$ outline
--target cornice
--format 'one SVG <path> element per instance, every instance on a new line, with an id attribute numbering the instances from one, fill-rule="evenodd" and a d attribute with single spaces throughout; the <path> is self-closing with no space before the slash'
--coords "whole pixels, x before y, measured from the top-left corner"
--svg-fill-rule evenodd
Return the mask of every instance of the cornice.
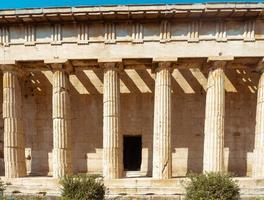
<path id="1" fill-rule="evenodd" d="M 119 19 L 136 19 L 171 18 L 199 18 L 204 17 L 211 18 L 218 17 L 224 18 L 228 17 L 235 18 L 239 17 L 248 18 L 263 18 L 264 4 L 260 2 L 258 3 L 217 3 L 195 4 L 165 4 L 133 5 L 100 6 L 69 7 L 43 8 L 21 9 L 0 10 L 0 23 L 18 23 L 39 22 L 44 21 L 48 22 L 61 21 L 75 21 L 96 20 Z"/>

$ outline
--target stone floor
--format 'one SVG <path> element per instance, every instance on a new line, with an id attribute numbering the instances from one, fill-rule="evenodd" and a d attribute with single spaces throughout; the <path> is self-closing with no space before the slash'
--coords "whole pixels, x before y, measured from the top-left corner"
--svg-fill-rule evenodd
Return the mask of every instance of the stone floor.
<path id="1" fill-rule="evenodd" d="M 179 200 L 183 199 L 184 193 L 184 188 L 183 186 L 187 179 L 181 178 L 175 178 L 168 180 L 154 180 L 150 178 L 125 178 L 114 180 L 104 182 L 108 189 L 108 197 L 112 199 L 129 200 L 158 200 L 166 199 Z M 8 179 L 1 177 L 2 181 L 12 184 L 7 187 L 6 194 L 9 195 L 15 192 L 20 194 L 27 195 L 45 194 L 51 198 L 48 199 L 55 199 L 53 197 L 58 197 L 60 194 L 60 190 L 59 181 L 51 177 L 28 177 L 16 179 Z M 244 177 L 242 178 L 235 178 L 238 182 L 240 186 L 241 190 L 241 195 L 242 199 L 248 200 L 254 197 L 264 197 L 264 180 L 260 179 L 255 179 Z"/>

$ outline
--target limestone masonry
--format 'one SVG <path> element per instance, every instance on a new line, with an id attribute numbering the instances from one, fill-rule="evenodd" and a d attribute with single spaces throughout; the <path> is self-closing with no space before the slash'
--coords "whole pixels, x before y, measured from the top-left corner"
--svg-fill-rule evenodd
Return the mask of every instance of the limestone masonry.
<path id="1" fill-rule="evenodd" d="M 3 118 L 0 122 L 0 171 L 3 179 L 21 186 L 36 182 L 43 183 L 35 187 L 52 192 L 51 184 L 56 185 L 58 178 L 68 173 L 98 173 L 103 175 L 111 194 L 135 194 L 180 195 L 184 193 L 179 181 L 190 171 L 199 173 L 208 172 L 229 171 L 237 176 L 244 196 L 264 196 L 264 7 L 263 3 L 218 3 L 212 4 L 143 5 L 91 7 L 39 8 L 34 9 L 0 10 L 0 64 L 2 76 L 0 96 L 3 104 L 2 113 Z"/>

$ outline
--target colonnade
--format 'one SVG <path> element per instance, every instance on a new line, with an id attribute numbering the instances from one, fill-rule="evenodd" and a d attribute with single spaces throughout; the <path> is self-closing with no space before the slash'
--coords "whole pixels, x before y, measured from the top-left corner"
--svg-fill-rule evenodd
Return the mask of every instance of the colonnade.
<path id="1" fill-rule="evenodd" d="M 19 77 L 21 73 L 16 65 L 2 65 L 3 75 L 3 107 L 4 129 L 4 148 L 5 176 L 11 178 L 22 177 L 26 175 L 25 154 L 25 135 L 23 129 L 22 103 L 21 90 L 19 82 Z M 210 69 L 207 82 L 206 103 L 204 134 L 204 155 L 203 168 L 204 172 L 220 172 L 224 170 L 224 131 L 225 109 L 225 77 L 224 72 L 226 61 L 213 61 Z M 119 76 L 120 70 L 117 63 L 112 62 L 110 63 L 103 63 L 104 72 L 103 105 L 103 174 L 106 179 L 113 179 L 122 178 L 123 170 L 122 139 L 120 131 L 120 80 Z M 154 119 L 153 146 L 153 179 L 169 179 L 172 175 L 171 125 L 172 121 L 171 114 L 171 105 L 172 101 L 171 86 L 171 73 L 173 70 L 171 62 L 159 62 L 155 71 L 155 86 Z M 53 105 L 52 109 L 53 127 L 53 177 L 58 178 L 64 175 L 72 172 L 71 147 L 70 105 L 69 82 L 69 71 L 60 63 L 51 64 L 53 72 Z M 262 72 L 259 83 L 257 101 L 256 126 L 256 134 L 252 176 L 256 178 L 264 178 L 264 76 Z"/>

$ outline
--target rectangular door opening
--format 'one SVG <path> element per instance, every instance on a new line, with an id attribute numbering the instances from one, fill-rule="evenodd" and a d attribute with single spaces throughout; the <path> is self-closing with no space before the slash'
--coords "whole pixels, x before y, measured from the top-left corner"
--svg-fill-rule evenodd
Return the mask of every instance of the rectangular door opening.
<path id="1" fill-rule="evenodd" d="M 142 137 L 140 136 L 124 136 L 123 149 L 123 156 L 124 170 L 127 171 L 139 171 L 141 166 L 142 154 Z"/>

